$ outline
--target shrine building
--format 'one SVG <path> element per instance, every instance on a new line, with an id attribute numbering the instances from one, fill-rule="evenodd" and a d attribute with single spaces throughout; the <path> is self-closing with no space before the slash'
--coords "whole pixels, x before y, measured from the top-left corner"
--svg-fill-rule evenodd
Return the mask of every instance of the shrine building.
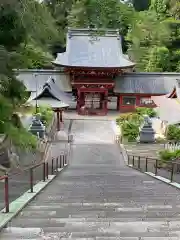
<path id="1" fill-rule="evenodd" d="M 43 87 L 50 77 L 60 90 L 66 94 L 72 101 L 68 104 L 70 108 L 75 108 L 78 114 L 87 115 L 105 115 L 112 109 L 121 112 L 131 112 L 137 107 L 157 107 L 151 96 L 158 96 L 165 95 L 172 91 L 174 82 L 180 77 L 180 73 L 139 73 L 135 72 L 135 63 L 130 60 L 127 55 L 123 54 L 122 45 L 122 40 L 118 30 L 107 30 L 73 29 L 69 29 L 67 33 L 66 46 L 66 51 L 63 53 L 58 53 L 57 58 L 53 61 L 54 69 L 50 70 L 17 70 L 18 79 L 23 82 L 30 93 L 36 92 Z"/>

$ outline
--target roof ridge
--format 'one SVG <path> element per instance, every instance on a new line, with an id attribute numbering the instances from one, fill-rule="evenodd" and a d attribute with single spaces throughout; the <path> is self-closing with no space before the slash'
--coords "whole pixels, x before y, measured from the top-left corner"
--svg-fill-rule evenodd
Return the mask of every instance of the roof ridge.
<path id="1" fill-rule="evenodd" d="M 98 28 L 100 29 L 96 28 L 84 28 L 86 29 L 80 28 L 68 28 L 68 30 L 67 34 L 69 37 L 76 36 L 86 36 L 91 34 L 89 33 L 98 33 L 100 32 L 105 33 L 101 36 L 111 36 L 118 37 L 120 36 L 119 31 L 118 29 L 112 29 Z M 99 37 L 101 37 L 100 35 Z"/>

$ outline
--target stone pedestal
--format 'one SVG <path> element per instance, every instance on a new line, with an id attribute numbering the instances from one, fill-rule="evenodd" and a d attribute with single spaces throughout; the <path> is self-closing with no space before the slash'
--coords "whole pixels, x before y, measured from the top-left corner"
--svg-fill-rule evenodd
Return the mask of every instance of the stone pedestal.
<path id="1" fill-rule="evenodd" d="M 68 141 L 68 137 L 67 133 L 63 130 L 58 131 L 55 135 L 55 141 Z"/>
<path id="2" fill-rule="evenodd" d="M 40 138 L 44 138 L 45 136 L 45 127 L 40 120 L 40 116 L 37 115 L 33 120 L 31 125 L 30 126 L 29 131 L 33 134 L 39 137 Z"/>
<path id="3" fill-rule="evenodd" d="M 144 123 L 140 130 L 139 142 L 142 143 L 154 143 L 155 141 L 155 132 L 153 128 L 152 127 L 152 123 L 149 117 L 148 116 L 144 116 Z"/>

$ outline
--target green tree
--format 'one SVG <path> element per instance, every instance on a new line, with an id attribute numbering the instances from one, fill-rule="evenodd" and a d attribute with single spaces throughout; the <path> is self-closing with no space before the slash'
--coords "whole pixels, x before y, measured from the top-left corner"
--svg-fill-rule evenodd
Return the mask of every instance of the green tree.
<path id="1" fill-rule="evenodd" d="M 146 70 L 150 71 L 152 64 L 152 60 L 150 64 L 150 58 L 152 59 L 152 55 L 153 53 L 154 58 L 160 59 L 159 58 L 158 56 L 155 57 L 155 52 L 158 53 L 155 50 L 159 49 L 159 47 L 163 46 L 165 47 L 168 43 L 169 45 L 170 37 L 170 31 L 167 23 L 159 21 L 156 13 L 151 11 L 151 15 L 149 11 L 143 11 L 145 12 L 140 12 L 136 15 L 136 19 L 135 23 L 133 23 L 129 29 L 128 36 L 127 34 L 127 39 L 129 42 L 129 53 L 133 60 L 136 61 L 137 65 L 137 69 L 140 71 L 146 71 Z"/>
<path id="2" fill-rule="evenodd" d="M 14 4 L 2 4 L 0 8 L 0 22 L 4 24 L 1 24 L 0 27 L 0 45 L 2 45 L 8 49 L 10 50 L 16 47 L 22 42 L 25 40 L 26 36 L 26 31 L 23 25 L 19 15 L 15 8 Z"/>
<path id="3" fill-rule="evenodd" d="M 32 42 L 25 44 L 27 45 L 21 45 L 12 53 L 11 54 L 11 58 L 14 63 L 14 68 L 17 69 L 27 69 L 25 68 L 31 69 L 35 69 L 52 68 L 52 66 L 51 62 L 53 59 L 52 55 L 46 50 L 48 49 L 43 49 L 43 48 L 37 45 L 37 43 L 30 41 Z"/>
<path id="4" fill-rule="evenodd" d="M 50 11 L 54 19 L 59 33 L 59 37 L 57 40 L 57 44 L 62 45 L 60 46 L 65 46 L 66 34 L 67 29 L 68 25 L 68 16 L 70 11 L 71 11 L 73 4 L 74 3 L 76 3 L 76 0 L 70 0 L 66 1 L 62 0 L 45 0 L 44 2 Z"/>
<path id="5" fill-rule="evenodd" d="M 169 0 L 152 0 L 151 5 L 151 10 L 155 11 L 159 19 L 160 18 L 166 18 L 167 14 L 168 14 Z"/>
<path id="6" fill-rule="evenodd" d="M 134 13 L 132 8 L 126 4 L 121 3 L 119 0 L 103 0 L 105 1 L 97 0 L 78 0 L 73 4 L 72 9 L 69 14 L 68 17 L 69 26 L 74 27 L 81 27 L 104 28 L 110 28 L 119 29 L 122 34 L 126 34 L 128 27 L 128 26 L 132 20 L 133 16 Z"/>
<path id="7" fill-rule="evenodd" d="M 26 97 L 26 94 L 24 85 L 16 79 L 13 69 L 14 67 L 14 62 L 12 58 L 12 51 L 15 51 L 22 43 L 26 41 L 27 34 L 20 17 L 15 6 L 13 2 L 8 4 L 2 4 L 0 7 L 0 18 L 2 23 L 0 29 L 0 62 L 1 66 L 0 71 L 0 83 L 1 87 L 0 92 L 0 132 L 5 134 L 9 136 L 13 142 L 21 138 L 21 131 L 19 130 L 19 126 L 15 126 L 13 120 L 12 122 L 12 117 L 18 106 L 24 102 Z M 15 138 L 12 137 L 12 133 L 11 129 L 16 131 L 17 134 Z M 29 139 L 27 138 L 23 143 L 29 145 Z M 25 129 L 24 131 L 27 137 L 31 137 Z"/>
<path id="8" fill-rule="evenodd" d="M 45 47 L 50 44 L 57 40 L 59 36 L 59 34 L 57 30 L 55 20 L 52 16 L 48 8 L 47 7 L 43 2 L 41 3 L 35 0 L 21 0 L 16 6 L 16 8 L 19 14 L 24 27 L 26 29 L 28 36 L 27 42 L 28 40 L 28 42 L 32 39 L 43 47 Z"/>
<path id="9" fill-rule="evenodd" d="M 169 67 L 170 61 L 170 54 L 168 48 L 164 47 L 166 46 L 163 46 L 159 47 L 154 47 L 150 49 L 148 56 L 148 61 L 146 65 L 145 71 L 150 72 L 160 72 L 167 71 Z"/>

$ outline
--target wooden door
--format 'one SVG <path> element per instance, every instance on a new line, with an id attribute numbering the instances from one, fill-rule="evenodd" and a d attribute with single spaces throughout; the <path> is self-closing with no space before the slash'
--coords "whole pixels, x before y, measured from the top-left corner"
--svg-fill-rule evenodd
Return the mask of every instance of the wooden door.
<path id="1" fill-rule="evenodd" d="M 100 109 L 100 105 L 101 99 L 100 93 L 92 93 L 88 92 L 90 93 L 85 93 L 85 106 L 88 110 L 89 109 L 93 110 Z"/>

